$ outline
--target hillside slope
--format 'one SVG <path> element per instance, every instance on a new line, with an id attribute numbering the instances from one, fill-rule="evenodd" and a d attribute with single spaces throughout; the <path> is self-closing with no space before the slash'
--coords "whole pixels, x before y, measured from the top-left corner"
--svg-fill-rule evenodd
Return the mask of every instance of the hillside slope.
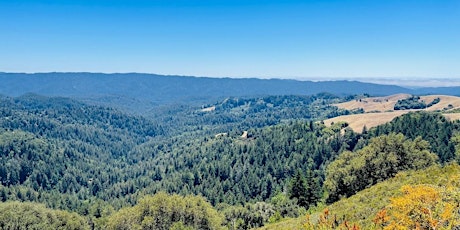
<path id="1" fill-rule="evenodd" d="M 358 224 L 364 229 L 374 229 L 376 225 L 372 222 L 377 213 L 389 204 L 391 198 L 402 194 L 401 189 L 404 185 L 430 185 L 442 187 L 454 178 L 457 178 L 460 173 L 460 166 L 456 164 L 452 164 L 444 167 L 438 166 L 434 166 L 424 170 L 403 172 L 398 174 L 393 178 L 377 184 L 354 195 L 346 199 L 341 200 L 326 207 L 332 215 L 336 215 L 338 219 L 344 219 L 352 223 Z M 263 227 L 258 229 L 268 230 L 273 229 L 279 230 L 286 229 L 301 229 L 305 221 L 305 217 L 301 217 L 296 219 L 292 219 Z M 311 221 L 317 221 L 322 210 L 311 215 Z M 460 184 L 454 182 L 455 189 L 460 192 Z"/>

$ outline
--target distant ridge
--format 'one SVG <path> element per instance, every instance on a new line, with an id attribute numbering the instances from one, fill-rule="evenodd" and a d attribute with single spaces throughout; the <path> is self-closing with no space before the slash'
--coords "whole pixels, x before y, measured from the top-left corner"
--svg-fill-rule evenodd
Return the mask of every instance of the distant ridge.
<path id="1" fill-rule="evenodd" d="M 325 92 L 337 95 L 361 94 L 366 93 L 375 96 L 380 96 L 401 93 L 419 94 L 430 93 L 453 95 L 460 95 L 460 87 L 426 88 L 412 89 L 391 85 L 383 85 L 346 80 L 317 82 L 279 79 L 266 79 L 246 78 L 242 79 L 226 78 L 217 78 L 182 76 L 169 76 L 152 74 L 132 73 L 116 73 L 112 74 L 96 73 L 67 73 L 53 72 L 51 73 L 36 73 L 32 74 L 20 73 L 0 73 L 0 94 L 11 96 L 18 96 L 28 93 L 34 93 L 49 96 L 59 96 L 98 100 L 120 100 L 128 100 L 147 102 L 158 105 L 172 103 L 184 103 L 203 102 L 229 96 L 283 95 L 310 95 Z"/>

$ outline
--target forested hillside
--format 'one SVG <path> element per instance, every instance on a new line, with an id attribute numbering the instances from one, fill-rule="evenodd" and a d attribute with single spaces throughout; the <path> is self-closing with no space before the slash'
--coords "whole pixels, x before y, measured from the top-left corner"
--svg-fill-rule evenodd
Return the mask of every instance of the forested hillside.
<path id="1" fill-rule="evenodd" d="M 345 99 L 326 93 L 322 93 L 317 95 L 307 96 L 275 96 L 253 97 L 229 97 L 213 103 L 204 104 L 199 107 L 195 106 L 179 105 L 168 105 L 153 109 L 145 115 L 162 124 L 169 135 L 186 135 L 192 132 L 194 136 L 198 132 L 205 135 L 215 135 L 219 133 L 236 132 L 241 132 L 253 128 L 259 128 L 294 120 L 312 120 L 316 121 L 342 115 L 350 114 L 352 112 L 332 106 L 331 103 L 342 101 Z"/>
<path id="2" fill-rule="evenodd" d="M 0 192 L 1 200 L 6 200 L 11 196 L 21 200 L 43 201 L 51 207 L 59 207 L 69 209 L 76 205 L 76 199 L 86 199 L 90 196 L 95 196 L 102 189 L 121 180 L 124 174 L 122 170 L 130 163 L 129 152 L 136 146 L 156 136 L 163 135 L 162 127 L 140 117 L 129 116 L 111 109 L 86 105 L 75 101 L 63 98 L 49 98 L 33 95 L 29 95 L 17 98 L 1 98 L 0 147 L 2 153 L 0 168 L 0 176 L 3 187 Z M 64 201 L 59 194 L 68 194 L 74 201 Z M 57 199 L 50 199 L 52 195 Z"/>
<path id="3" fill-rule="evenodd" d="M 331 105 L 346 99 L 327 94 L 304 96 L 233 97 L 195 107 L 181 105 L 164 107 L 153 111 L 146 117 L 126 114 L 115 109 L 85 104 L 71 99 L 28 94 L 20 97 L 0 97 L 0 104 L 0 198 L 5 211 L 12 207 L 31 208 L 57 217 L 51 223 L 69 223 L 67 229 L 79 221 L 85 220 L 84 228 L 110 228 L 117 229 L 129 226 L 164 229 L 216 229 L 222 227 L 233 229 L 248 229 L 302 214 L 319 203 L 330 202 L 353 194 L 391 177 L 404 170 L 425 168 L 431 165 L 457 160 L 460 123 L 448 121 L 438 113 L 410 113 L 387 124 L 358 134 L 349 129 L 346 123 L 337 123 L 327 128 L 320 120 L 351 112 Z M 374 171 L 371 177 L 350 179 L 337 173 L 337 168 L 350 169 L 346 176 L 363 175 L 362 171 Z M 5 226 L 14 216 L 0 217 L 0 226 Z M 346 164 L 353 162 L 375 162 L 371 164 Z M 32 219 L 31 224 L 40 223 L 40 218 Z M 380 167 L 389 164 L 396 167 Z M 12 201 L 34 203 L 16 203 Z"/>

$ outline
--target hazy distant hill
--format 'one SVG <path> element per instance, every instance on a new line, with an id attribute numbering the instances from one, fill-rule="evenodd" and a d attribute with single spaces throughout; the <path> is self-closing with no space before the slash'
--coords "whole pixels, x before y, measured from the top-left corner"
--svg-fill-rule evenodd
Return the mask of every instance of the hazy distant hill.
<path id="1" fill-rule="evenodd" d="M 112 96 L 125 96 L 160 103 L 195 100 L 200 100 L 210 97 L 235 96 L 270 95 L 283 95 L 287 94 L 302 95 L 310 95 L 322 92 L 328 92 L 339 94 L 371 93 L 377 95 L 384 95 L 411 91 L 408 89 L 396 86 L 388 86 L 352 81 L 337 81 L 319 82 L 273 79 L 257 79 L 253 78 L 247 79 L 215 78 L 190 77 L 132 73 L 124 74 L 78 73 L 41 73 L 33 74 L 11 73 L 0 73 L 0 93 L 10 96 L 17 96 L 31 92 L 44 95 L 55 96 L 89 97 Z"/>
<path id="2" fill-rule="evenodd" d="M 84 99 L 88 102 L 94 102 L 142 111 L 155 105 L 178 103 L 201 103 L 212 102 L 223 97 L 234 96 L 291 95 L 311 95 L 323 92 L 328 92 L 337 95 L 362 94 L 366 93 L 376 96 L 404 93 L 416 94 L 433 93 L 451 95 L 460 95 L 460 87 L 430 88 L 412 89 L 391 85 L 383 85 L 353 81 L 328 81 L 320 82 L 272 79 L 264 79 L 248 78 L 244 79 L 173 76 L 134 73 L 116 74 L 88 73 L 38 73 L 34 74 L 14 73 L 0 73 L 0 93 L 9 96 L 19 96 L 29 92 L 47 96 L 60 96 Z"/>
<path id="3" fill-rule="evenodd" d="M 422 88 L 415 90 L 416 94 L 424 95 L 433 94 L 440 94 L 456 96 L 460 96 L 460 88 L 459 86 L 456 86 L 452 87 L 432 87 Z"/>

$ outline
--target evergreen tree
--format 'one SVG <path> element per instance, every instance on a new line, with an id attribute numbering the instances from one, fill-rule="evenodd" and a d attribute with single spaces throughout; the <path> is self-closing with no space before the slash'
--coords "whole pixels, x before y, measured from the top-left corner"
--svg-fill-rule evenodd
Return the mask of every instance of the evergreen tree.
<path id="1" fill-rule="evenodd" d="M 295 199 L 297 200 L 297 204 L 304 207 L 308 207 L 309 205 L 309 190 L 306 183 L 305 179 L 299 169 L 297 171 L 294 177 L 291 182 L 290 187 L 289 196 L 291 199 Z"/>
<path id="2" fill-rule="evenodd" d="M 318 202 L 321 197 L 322 191 L 318 178 L 310 168 L 309 168 L 306 173 L 307 194 L 307 198 L 308 206 L 307 208 L 314 205 Z"/>

